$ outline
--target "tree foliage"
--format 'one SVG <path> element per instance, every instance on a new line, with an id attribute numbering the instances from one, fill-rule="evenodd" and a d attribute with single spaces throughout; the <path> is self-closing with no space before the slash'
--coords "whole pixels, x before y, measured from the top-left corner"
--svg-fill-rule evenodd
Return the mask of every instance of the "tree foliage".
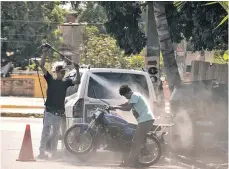
<path id="1" fill-rule="evenodd" d="M 133 54 L 140 53 L 143 48 L 145 47 L 146 43 L 146 39 L 145 35 L 142 31 L 142 25 L 139 25 L 138 20 L 140 20 L 142 12 L 138 3 L 132 2 L 112 2 L 104 1 L 102 2 L 84 2 L 76 3 L 72 4 L 73 10 L 77 11 L 77 19 L 79 22 L 98 23 L 104 23 L 107 32 L 117 40 L 117 44 L 122 48 L 127 55 Z"/>
<path id="2" fill-rule="evenodd" d="M 201 5 L 204 6 L 218 4 L 220 4 L 222 8 L 226 11 L 227 14 L 226 15 L 221 21 L 215 29 L 216 29 L 223 24 L 228 20 L 228 6 L 229 8 L 228 3 L 228 1 L 212 1 L 214 2 L 209 2 L 205 4 Z M 174 5 L 177 9 L 179 11 L 182 9 L 186 2 L 184 1 L 176 1 L 175 0 Z"/>
<path id="3" fill-rule="evenodd" d="M 25 67 L 28 63 L 28 59 L 34 57 L 36 52 L 37 47 L 41 45 L 44 42 L 48 42 L 56 47 L 61 43 L 61 39 L 59 36 L 58 26 L 64 19 L 66 11 L 59 7 L 59 2 L 50 2 L 40 1 L 42 2 L 34 1 L 27 1 L 9 2 L 5 1 L 1 3 L 1 34 L 2 38 L 8 38 L 1 42 L 1 49 L 2 57 L 1 61 L 3 65 L 5 61 L 6 62 L 11 61 L 17 66 Z M 11 56 L 7 56 L 5 52 L 12 52 L 15 53 Z"/>
<path id="4" fill-rule="evenodd" d="M 142 55 L 138 54 L 139 55 L 134 55 L 130 57 L 127 57 L 128 65 L 127 63 L 126 68 L 130 68 L 135 69 L 146 67 L 144 65 L 144 57 Z"/>
<path id="5" fill-rule="evenodd" d="M 123 51 L 117 46 L 116 41 L 115 39 L 110 36 L 109 35 L 100 33 L 97 27 L 95 26 L 90 26 L 86 27 L 87 40 L 85 44 L 86 50 L 86 52 L 84 56 L 82 56 L 82 63 L 86 64 L 90 64 L 94 67 L 105 67 L 112 68 L 116 67 L 123 68 L 139 68 L 143 67 L 144 63 L 144 61 L 143 56 L 138 55 L 134 56 L 128 57 L 125 56 Z"/>
<path id="6" fill-rule="evenodd" d="M 141 17 L 141 12 L 142 14 L 141 8 L 138 3 L 133 2 L 129 1 L 118 1 L 114 2 L 102 1 L 99 4 L 103 6 L 105 10 L 107 17 L 108 21 L 105 24 L 108 33 L 109 33 L 113 36 L 114 36 L 117 41 L 118 45 L 125 51 L 125 54 L 132 54 L 140 53 L 143 48 L 145 47 L 146 43 L 146 37 L 144 33 L 140 29 L 138 21 Z"/>
<path id="7" fill-rule="evenodd" d="M 222 64 L 228 64 L 228 50 L 224 51 L 214 51 L 213 63 Z"/>
<path id="8" fill-rule="evenodd" d="M 172 37 L 173 42 L 179 42 L 184 37 L 193 44 L 193 51 L 197 51 L 202 49 L 213 50 L 226 50 L 228 47 L 228 22 L 215 29 L 218 25 L 220 21 L 228 14 L 220 4 L 210 5 L 204 5 L 208 2 L 194 1 L 188 1 L 182 4 L 182 8 L 179 8 L 179 10 L 171 4 L 167 4 L 167 16 L 170 28 L 170 32 Z"/>
<path id="9" fill-rule="evenodd" d="M 63 1 L 61 2 L 64 6 L 65 5 L 70 3 L 71 5 L 71 9 L 70 9 L 75 15 L 77 22 L 82 23 L 82 22 L 93 23 L 98 24 L 96 23 L 101 23 L 101 24 L 106 22 L 107 21 L 107 17 L 105 12 L 104 11 L 103 7 L 100 5 L 99 5 L 97 1 Z"/>
<path id="10" fill-rule="evenodd" d="M 212 50 L 216 50 L 218 49 L 223 50 L 227 49 L 228 42 L 228 23 L 223 24 L 222 26 L 214 30 L 222 19 L 228 14 L 219 4 L 207 6 L 202 6 L 208 2 L 194 1 L 188 1 L 179 12 L 176 8 L 172 3 L 166 3 L 166 14 L 168 21 L 170 32 L 171 38 L 174 43 L 179 43 L 183 39 L 189 40 L 193 45 L 192 51 L 197 51 L 202 49 Z M 104 2 L 106 1 L 98 3 L 103 6 L 107 15 L 108 20 L 105 24 L 108 32 L 117 39 L 118 44 L 127 54 L 140 52 L 145 46 L 146 37 L 144 33 L 140 31 L 139 23 L 140 17 L 143 10 L 141 6 L 141 2 L 124 2 L 120 1 L 116 2 Z"/>
<path id="11" fill-rule="evenodd" d="M 101 23 L 101 24 L 107 21 L 107 17 L 102 6 L 98 5 L 98 3 L 97 2 L 89 1 L 84 1 L 86 2 L 82 2 L 85 6 L 85 8 L 79 16 L 79 22 L 97 23 Z"/>

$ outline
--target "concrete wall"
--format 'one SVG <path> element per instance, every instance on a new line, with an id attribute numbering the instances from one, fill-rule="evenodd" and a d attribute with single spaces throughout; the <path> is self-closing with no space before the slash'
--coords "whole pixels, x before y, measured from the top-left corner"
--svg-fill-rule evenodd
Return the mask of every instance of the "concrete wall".
<path id="1" fill-rule="evenodd" d="M 39 82 L 38 75 L 36 74 L 27 75 L 25 74 L 14 74 L 10 77 L 5 78 L 1 78 L 1 96 L 17 96 L 34 97 L 39 98 L 43 97 L 42 94 Z M 40 76 L 40 79 L 43 92 L 45 97 L 46 97 L 47 84 L 43 76 Z"/>
<path id="2" fill-rule="evenodd" d="M 187 51 L 186 55 L 186 59 L 185 61 L 186 65 L 191 65 L 193 60 L 199 60 L 199 56 L 200 54 L 199 50 L 198 52 L 195 52 Z M 212 63 L 213 61 L 214 56 L 214 52 L 210 51 L 205 51 L 205 61 L 208 62 Z"/>

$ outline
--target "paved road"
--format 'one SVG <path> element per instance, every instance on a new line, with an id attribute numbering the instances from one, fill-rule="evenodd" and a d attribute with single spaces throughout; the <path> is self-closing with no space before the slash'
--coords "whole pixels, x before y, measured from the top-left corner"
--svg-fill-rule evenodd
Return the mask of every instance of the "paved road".
<path id="1" fill-rule="evenodd" d="M 1 111 L 3 113 L 13 114 L 13 113 L 28 114 L 43 114 L 44 110 L 45 109 L 33 109 L 29 108 L 31 109 L 25 108 L 2 108 Z"/>
<path id="2" fill-rule="evenodd" d="M 18 157 L 21 146 L 22 140 L 23 140 L 24 132 L 26 124 L 30 124 L 31 128 L 32 140 L 34 156 L 36 157 L 38 154 L 38 150 L 40 139 L 40 135 L 42 127 L 42 119 L 28 118 L 1 118 L 1 122 L 0 126 L 1 132 L 1 169 L 61 169 L 106 169 L 113 169 L 117 168 L 122 169 L 121 167 L 117 167 L 120 161 L 119 154 L 112 153 L 108 152 L 98 152 L 95 157 L 91 158 L 89 161 L 85 162 L 78 160 L 73 156 L 67 156 L 66 152 L 62 159 L 54 161 L 41 161 L 37 160 L 36 162 L 21 162 L 15 161 Z M 175 168 L 178 169 L 191 168 L 189 167 L 182 167 L 179 163 L 175 163 L 171 161 L 167 158 L 162 158 L 156 165 L 149 168 L 155 168 L 164 169 L 168 168 L 171 169 Z"/>

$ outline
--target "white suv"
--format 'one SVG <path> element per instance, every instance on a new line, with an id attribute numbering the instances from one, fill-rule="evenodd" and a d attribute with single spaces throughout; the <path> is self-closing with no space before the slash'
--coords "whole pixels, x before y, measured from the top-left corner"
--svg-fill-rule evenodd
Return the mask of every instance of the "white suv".
<path id="1" fill-rule="evenodd" d="M 152 82 L 148 73 L 143 71 L 132 70 L 109 68 L 95 68 L 87 69 L 89 68 L 80 69 L 81 80 L 81 84 L 73 86 L 68 88 L 67 93 L 65 104 L 66 116 L 66 125 L 67 129 L 76 123 L 87 123 L 90 121 L 91 111 L 93 109 L 99 105 L 104 104 L 101 99 L 107 102 L 112 105 L 122 104 L 126 102 L 125 98 L 119 95 L 119 89 L 122 84 L 128 84 L 133 91 L 137 91 L 143 94 L 149 102 L 153 109 L 153 103 L 156 99 L 156 97 Z M 132 122 L 135 120 L 131 114 L 121 112 L 125 119 Z M 76 71 L 72 70 L 71 72 L 67 74 L 67 78 L 74 78 Z M 127 116 L 133 119 L 130 120 L 126 118 Z"/>

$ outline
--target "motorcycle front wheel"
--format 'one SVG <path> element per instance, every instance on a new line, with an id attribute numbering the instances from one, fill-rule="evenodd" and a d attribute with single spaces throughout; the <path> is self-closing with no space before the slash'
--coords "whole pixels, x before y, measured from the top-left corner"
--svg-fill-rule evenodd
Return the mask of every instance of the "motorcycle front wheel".
<path id="1" fill-rule="evenodd" d="M 80 125 L 75 125 L 71 127 L 70 127 L 66 132 L 64 136 L 64 144 L 67 150 L 73 154 L 76 155 L 83 155 L 92 151 L 93 147 L 93 139 L 92 135 L 89 130 L 85 131 L 83 131 L 81 130 L 82 126 Z"/>
<path id="2" fill-rule="evenodd" d="M 145 140 L 144 147 L 143 149 L 142 147 L 138 160 L 139 164 L 144 167 L 148 167 L 155 164 L 160 158 L 161 156 L 162 150 L 160 142 L 156 136 L 152 135 L 147 135 Z"/>

